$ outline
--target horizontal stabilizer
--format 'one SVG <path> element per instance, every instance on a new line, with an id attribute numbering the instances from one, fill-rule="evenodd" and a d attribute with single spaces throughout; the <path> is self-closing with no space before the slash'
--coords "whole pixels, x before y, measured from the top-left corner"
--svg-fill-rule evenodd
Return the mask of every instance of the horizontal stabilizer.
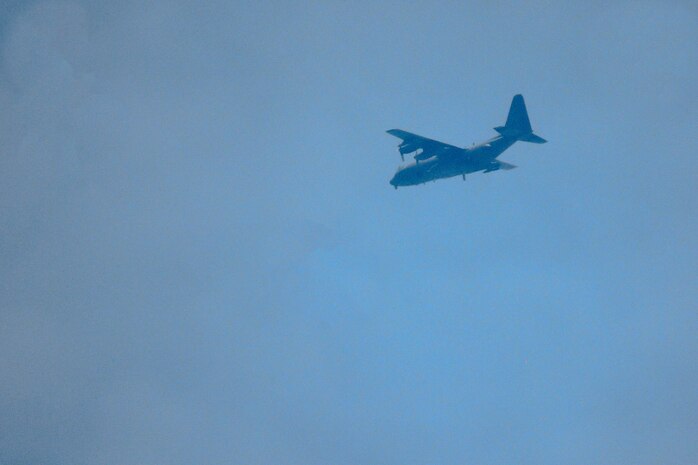
<path id="1" fill-rule="evenodd" d="M 531 133 L 520 137 L 519 140 L 538 144 L 542 144 L 547 142 L 548 141 L 540 137 L 533 133 Z"/>
<path id="2" fill-rule="evenodd" d="M 493 171 L 502 170 L 511 170 L 516 168 L 516 165 L 497 160 L 494 160 L 485 168 L 484 173 L 488 173 Z"/>

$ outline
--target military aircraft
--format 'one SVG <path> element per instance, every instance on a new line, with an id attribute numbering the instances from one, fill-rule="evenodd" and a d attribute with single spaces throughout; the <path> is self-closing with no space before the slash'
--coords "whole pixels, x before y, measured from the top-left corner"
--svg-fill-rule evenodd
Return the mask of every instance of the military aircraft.
<path id="1" fill-rule="evenodd" d="M 546 143 L 546 140 L 533 133 L 523 97 L 519 94 L 513 97 L 505 125 L 494 128 L 498 135 L 482 143 L 465 148 L 461 148 L 398 129 L 390 129 L 388 133 L 403 140 L 398 149 L 403 162 L 405 154 L 414 153 L 414 162 L 400 167 L 389 183 L 395 187 L 416 185 L 439 179 L 460 176 L 465 180 L 465 174 L 481 171 L 486 173 L 502 169 L 507 170 L 513 169 L 517 166 L 496 159 L 496 158 L 517 141 L 522 141 L 540 144 Z"/>

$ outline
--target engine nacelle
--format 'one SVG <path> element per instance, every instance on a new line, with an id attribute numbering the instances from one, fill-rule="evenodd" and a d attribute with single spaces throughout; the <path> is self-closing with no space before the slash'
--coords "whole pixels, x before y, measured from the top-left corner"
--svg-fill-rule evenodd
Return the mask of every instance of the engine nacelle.
<path id="1" fill-rule="evenodd" d="M 434 156 L 434 152 L 424 151 L 423 151 L 418 154 L 414 156 L 414 159 L 418 161 L 422 161 L 430 158 Z"/>
<path id="2" fill-rule="evenodd" d="M 402 154 L 402 155 L 414 152 L 420 148 L 418 145 L 414 144 L 407 143 L 403 143 L 398 147 L 399 149 L 400 154 Z"/>

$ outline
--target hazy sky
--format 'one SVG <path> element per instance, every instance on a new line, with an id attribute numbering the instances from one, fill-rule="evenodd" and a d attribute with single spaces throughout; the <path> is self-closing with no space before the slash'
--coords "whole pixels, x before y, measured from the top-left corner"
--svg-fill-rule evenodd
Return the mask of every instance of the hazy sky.
<path id="1" fill-rule="evenodd" d="M 2 1 L 0 13 L 0 464 L 481 465 L 535 464 L 694 465 L 698 460 L 698 7 L 691 1 L 621 2 L 198 2 Z M 493 136 L 514 94 L 524 93 L 534 128 L 549 144 L 516 144 L 500 157 L 520 168 L 393 191 L 388 183 L 398 163 L 397 141 L 383 131 L 397 127 L 462 146 Z"/>

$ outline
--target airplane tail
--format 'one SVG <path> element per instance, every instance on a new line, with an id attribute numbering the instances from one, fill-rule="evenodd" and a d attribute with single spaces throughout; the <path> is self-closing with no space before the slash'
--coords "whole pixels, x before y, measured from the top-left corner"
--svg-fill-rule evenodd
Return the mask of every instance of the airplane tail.
<path id="1" fill-rule="evenodd" d="M 523 141 L 540 144 L 548 142 L 546 140 L 533 133 L 523 97 L 519 94 L 514 96 L 509 111 L 505 126 L 501 126 L 494 128 L 499 133 L 506 137 L 511 137 Z"/>

